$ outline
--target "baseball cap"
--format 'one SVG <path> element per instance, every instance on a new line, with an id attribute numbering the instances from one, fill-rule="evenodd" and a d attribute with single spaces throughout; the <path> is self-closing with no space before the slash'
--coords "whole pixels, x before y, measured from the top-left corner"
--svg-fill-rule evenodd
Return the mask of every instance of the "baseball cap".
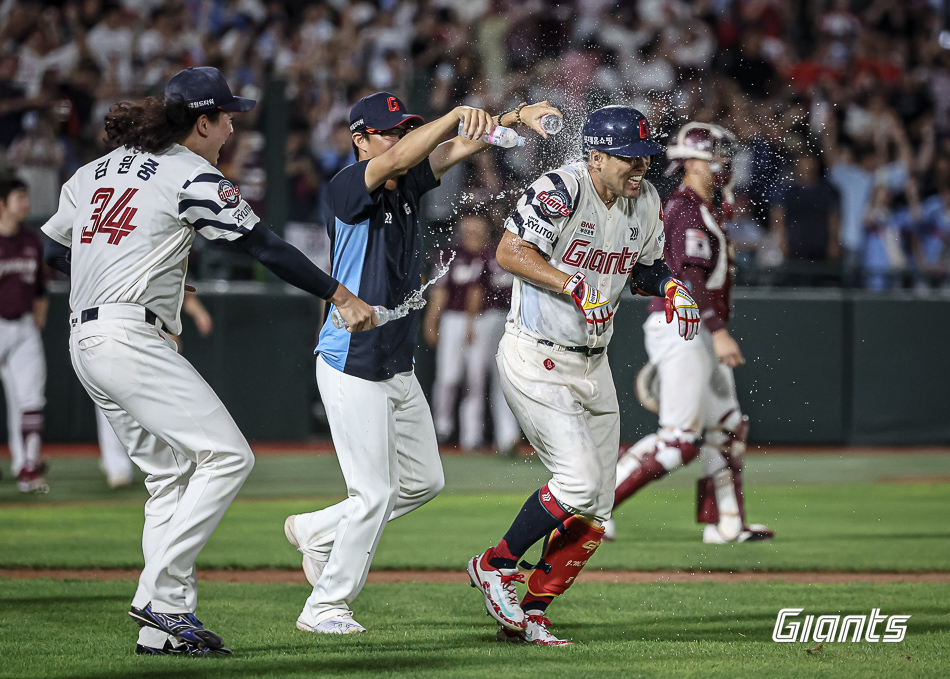
<path id="1" fill-rule="evenodd" d="M 194 67 L 182 70 L 170 79 L 165 87 L 164 98 L 166 102 L 184 101 L 189 109 L 199 112 L 206 112 L 218 109 L 233 112 L 243 112 L 251 109 L 258 103 L 253 99 L 234 96 L 225 79 L 219 70 L 213 67 Z"/>
<path id="2" fill-rule="evenodd" d="M 362 98 L 353 106 L 350 112 L 350 132 L 380 130 L 388 130 L 396 127 L 407 120 L 415 119 L 424 125 L 425 121 L 421 116 L 406 113 L 405 106 L 396 96 L 389 92 L 383 91 Z"/>
<path id="3" fill-rule="evenodd" d="M 583 145 L 585 153 L 591 149 L 596 149 L 614 155 L 624 157 L 641 157 L 662 153 L 666 148 L 653 140 L 649 122 L 641 112 L 629 106 L 611 105 L 594 111 L 588 115 L 583 126 Z"/>

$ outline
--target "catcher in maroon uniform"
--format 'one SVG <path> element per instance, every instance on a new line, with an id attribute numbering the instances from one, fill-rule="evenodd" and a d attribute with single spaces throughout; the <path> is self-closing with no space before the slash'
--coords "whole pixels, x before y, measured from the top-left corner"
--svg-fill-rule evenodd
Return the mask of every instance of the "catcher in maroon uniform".
<path id="1" fill-rule="evenodd" d="M 699 341 L 685 343 L 666 321 L 662 302 L 652 301 L 644 328 L 649 362 L 637 377 L 637 394 L 644 407 L 659 414 L 659 429 L 624 452 L 618 462 L 614 508 L 649 483 L 700 457 L 706 473 L 698 482 L 697 521 L 704 524 L 703 541 L 707 543 L 741 542 L 772 539 L 774 533 L 762 525 L 746 524 L 742 487 L 742 466 L 748 431 L 748 417 L 742 414 L 737 398 L 732 369 L 745 363 L 742 352 L 728 329 L 733 272 L 731 247 L 723 225 L 732 203 L 730 161 L 736 150 L 736 136 L 718 125 L 690 122 L 681 129 L 666 150 L 672 163 L 668 173 L 684 171 L 682 182 L 664 208 L 665 258 L 675 277 L 684 281 L 699 306 L 702 320 Z M 606 526 L 605 539 L 614 539 L 614 528 L 612 520 Z M 724 195 L 719 208 L 713 203 L 717 189 Z"/>
<path id="2" fill-rule="evenodd" d="M 48 306 L 45 269 L 42 257 L 43 249 L 37 236 L 20 225 L 30 211 L 29 195 L 26 184 L 17 178 L 0 178 L 0 379 L 3 383 L 8 413 L 7 419 L 13 472 L 21 492 L 49 492 L 45 480 L 46 464 L 39 459 L 45 402 L 46 363 L 40 331 L 45 324 Z"/>

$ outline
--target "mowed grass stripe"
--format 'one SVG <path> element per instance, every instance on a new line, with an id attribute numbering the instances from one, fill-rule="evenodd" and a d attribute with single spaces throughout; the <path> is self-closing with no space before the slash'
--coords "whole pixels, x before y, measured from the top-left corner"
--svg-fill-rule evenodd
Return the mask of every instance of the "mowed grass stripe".
<path id="1" fill-rule="evenodd" d="M 775 487 L 751 490 L 747 496 L 749 520 L 766 522 L 778 532 L 773 543 L 712 546 L 701 543 L 701 529 L 695 522 L 694 494 L 688 490 L 661 489 L 632 498 L 617 514 L 618 542 L 604 545 L 593 558 L 592 567 L 615 570 L 812 571 L 816 570 L 913 572 L 950 570 L 947 485 L 882 484 L 874 485 Z M 94 504 L 79 506 L 8 506 L 0 508 L 0 567 L 113 568 L 141 568 L 142 507 Z M 484 493 L 480 494 L 447 493 L 387 527 L 374 560 L 374 569 L 413 569 L 460 570 L 471 556 L 485 549 L 502 535 L 524 500 L 521 494 Z M 273 501 L 235 502 L 198 559 L 199 567 L 221 569 L 298 568 L 300 555 L 285 541 L 282 528 L 285 516 L 313 510 L 326 504 L 307 500 Z"/>

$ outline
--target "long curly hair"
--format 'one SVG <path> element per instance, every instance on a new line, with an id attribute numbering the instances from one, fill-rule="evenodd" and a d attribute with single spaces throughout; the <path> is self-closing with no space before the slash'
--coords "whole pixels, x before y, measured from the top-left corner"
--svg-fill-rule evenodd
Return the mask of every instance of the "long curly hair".
<path id="1" fill-rule="evenodd" d="M 158 153 L 165 151 L 172 144 L 186 138 L 201 115 L 207 115 L 212 122 L 217 122 L 220 115 L 219 110 L 200 113 L 189 109 L 184 102 L 168 102 L 155 96 L 135 101 L 122 101 L 113 105 L 105 118 L 105 129 L 107 142 L 116 147 L 123 146 L 143 152 Z"/>

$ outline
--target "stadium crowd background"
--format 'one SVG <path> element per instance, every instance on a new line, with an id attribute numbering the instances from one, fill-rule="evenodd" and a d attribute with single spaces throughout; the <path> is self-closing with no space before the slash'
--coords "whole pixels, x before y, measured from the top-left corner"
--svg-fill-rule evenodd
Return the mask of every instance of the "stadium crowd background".
<path id="1" fill-rule="evenodd" d="M 950 286 L 950 50 L 943 0 L 640 0 L 636 2 L 527 0 L 402 0 L 285 2 L 257 0 L 86 0 L 65 2 L 0 1 L 0 164 L 4 172 L 17 172 L 30 186 L 34 224 L 55 211 L 61 185 L 78 167 L 102 154 L 102 117 L 116 100 L 161 93 L 165 81 L 182 67 L 217 65 L 240 94 L 257 97 L 281 83 L 290 113 L 286 133 L 287 224 L 273 224 L 318 261 L 327 257 L 322 188 L 352 157 L 347 111 L 358 98 L 378 89 L 390 89 L 426 118 L 464 102 L 498 113 L 525 101 L 550 100 L 564 111 L 568 128 L 551 144 L 531 138 L 524 152 L 482 153 L 460 173 L 449 173 L 426 207 L 432 247 L 448 241 L 460 213 L 484 212 L 496 230 L 537 169 L 579 154 L 577 131 L 586 111 L 608 103 L 631 103 L 645 112 L 662 138 L 690 119 L 718 123 L 736 132 L 744 148 L 734 162 L 737 204 L 730 230 L 739 250 L 740 282 L 763 285 L 831 285 L 877 289 L 910 288 L 925 295 Z M 226 145 L 221 167 L 266 221 L 265 105 L 235 119 L 237 135 Z M 192 272 L 197 278 L 234 280 L 254 276 L 249 264 L 207 246 L 196 251 Z M 664 193 L 673 187 L 658 158 L 650 177 Z"/>

